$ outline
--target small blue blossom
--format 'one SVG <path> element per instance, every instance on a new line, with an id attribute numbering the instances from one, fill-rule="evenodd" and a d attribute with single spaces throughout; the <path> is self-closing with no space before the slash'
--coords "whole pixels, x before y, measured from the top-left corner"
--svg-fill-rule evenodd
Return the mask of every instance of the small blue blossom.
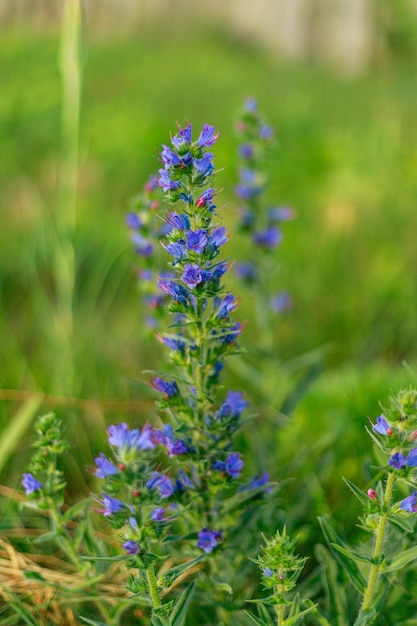
<path id="1" fill-rule="evenodd" d="M 291 221 L 294 217 L 294 212 L 292 208 L 284 206 L 277 207 L 270 207 L 267 211 L 267 215 L 270 220 L 276 222 L 284 222 Z"/>
<path id="2" fill-rule="evenodd" d="M 231 313 L 235 310 L 237 306 L 237 302 L 233 294 L 229 293 L 222 299 L 216 297 L 213 301 L 213 307 L 216 312 L 217 318 L 221 319 L 229 317 L 230 313 Z"/>
<path id="3" fill-rule="evenodd" d="M 285 291 L 281 291 L 272 297 L 270 301 L 271 310 L 277 313 L 281 313 L 282 312 L 291 310 L 292 306 L 292 300 L 290 295 Z"/>
<path id="4" fill-rule="evenodd" d="M 232 453 L 227 457 L 225 465 L 225 469 L 227 473 L 233 478 L 237 478 L 242 470 L 244 466 L 244 462 L 240 458 L 239 453 L 235 452 L 237 453 Z"/>
<path id="5" fill-rule="evenodd" d="M 263 573 L 265 577 L 271 577 L 273 574 L 272 570 L 270 568 L 266 567 L 263 569 Z"/>
<path id="6" fill-rule="evenodd" d="M 180 492 L 185 490 L 187 488 L 194 488 L 195 486 L 191 479 L 190 478 L 184 471 L 185 470 L 179 470 L 178 474 L 178 478 L 176 480 L 175 485 L 176 489 Z"/>
<path id="7" fill-rule="evenodd" d="M 196 264 L 184 264 L 184 272 L 181 277 L 183 281 L 190 289 L 194 289 L 198 285 L 203 282 L 202 269 Z"/>
<path id="8" fill-rule="evenodd" d="M 226 466 L 225 462 L 218 460 L 217 460 L 213 462 L 212 467 L 215 470 L 221 472 L 225 472 Z"/>
<path id="9" fill-rule="evenodd" d="M 257 270 L 256 266 L 250 263 L 236 263 L 235 268 L 234 267 L 236 273 L 241 279 L 246 281 L 251 282 L 255 281 L 257 277 Z"/>
<path id="10" fill-rule="evenodd" d="M 42 483 L 37 480 L 32 474 L 28 473 L 24 473 L 23 478 L 21 482 L 22 485 L 25 490 L 27 497 L 33 493 L 40 490 L 43 486 Z"/>
<path id="11" fill-rule="evenodd" d="M 104 478 L 108 476 L 116 474 L 119 471 L 112 461 L 108 460 L 105 456 L 104 453 L 100 453 L 100 455 L 94 459 L 97 466 L 96 475 L 99 478 Z"/>
<path id="12" fill-rule="evenodd" d="M 148 489 L 158 489 L 159 493 L 162 498 L 167 498 L 171 496 L 174 492 L 174 486 L 171 481 L 168 477 L 154 470 L 151 477 L 148 481 L 146 485 Z"/>
<path id="13" fill-rule="evenodd" d="M 180 215 L 174 212 L 167 214 L 166 220 L 169 225 L 176 229 L 181 230 L 188 230 L 190 227 L 190 222 L 188 216 L 184 213 Z"/>
<path id="14" fill-rule="evenodd" d="M 205 179 L 206 178 L 213 174 L 214 170 L 213 157 L 213 153 L 206 153 L 199 159 L 194 159 L 194 167 L 198 175 Z"/>
<path id="15" fill-rule="evenodd" d="M 252 113 L 256 113 L 258 109 L 258 105 L 257 100 L 252 97 L 248 97 L 245 101 L 244 103 L 244 107 L 246 111 Z"/>
<path id="16" fill-rule="evenodd" d="M 140 548 L 139 544 L 135 541 L 131 540 L 127 540 L 123 545 L 123 547 L 127 553 L 133 555 L 138 553 Z"/>
<path id="17" fill-rule="evenodd" d="M 188 231 L 186 234 L 186 245 L 189 251 L 193 251 L 198 254 L 202 254 L 208 244 L 208 240 L 207 231 L 200 229 L 195 231 Z"/>
<path id="18" fill-rule="evenodd" d="M 173 438 L 175 439 L 167 439 L 165 445 L 168 452 L 169 457 L 172 457 L 184 454 L 188 452 L 187 446 L 183 440 Z"/>
<path id="19" fill-rule="evenodd" d="M 161 507 L 157 507 L 151 511 L 150 516 L 151 521 L 157 522 L 161 522 L 166 521 L 165 514 L 165 508 Z"/>
<path id="20" fill-rule="evenodd" d="M 157 390 L 162 392 L 167 398 L 172 397 L 178 394 L 179 390 L 176 381 L 167 381 L 159 377 L 155 377 L 152 381 L 152 386 Z"/>
<path id="21" fill-rule="evenodd" d="M 215 418 L 218 420 L 229 418 L 239 418 L 241 414 L 246 408 L 248 406 L 248 402 L 244 398 L 242 392 L 237 392 L 229 391 L 227 394 L 226 399 L 221 406 L 219 410 L 215 415 Z"/>
<path id="22" fill-rule="evenodd" d="M 212 203 L 215 191 L 213 188 L 207 188 L 198 198 L 196 203 L 196 207 L 199 208 L 206 206 L 211 210 L 212 210 L 217 207 Z"/>
<path id="23" fill-rule="evenodd" d="M 198 537 L 197 546 L 201 549 L 206 553 L 211 553 L 216 546 L 221 537 L 222 533 L 221 531 L 210 530 L 207 526 L 203 530 L 198 533 Z"/>
<path id="24" fill-rule="evenodd" d="M 165 192 L 170 191 L 177 190 L 180 186 L 179 182 L 173 180 L 169 177 L 169 173 L 164 169 L 160 169 L 159 172 L 160 176 L 158 179 L 158 184 L 162 187 Z"/>
<path id="25" fill-rule="evenodd" d="M 180 352 L 184 351 L 186 345 L 184 341 L 180 336 L 176 337 L 166 336 L 161 336 L 157 335 L 158 339 L 171 350 L 175 352 Z"/>
<path id="26" fill-rule="evenodd" d="M 102 512 L 104 516 L 109 516 L 123 510 L 123 503 L 117 499 L 112 497 L 107 494 L 103 493 L 103 502 L 104 508 Z"/>
<path id="27" fill-rule="evenodd" d="M 251 159 L 254 153 L 254 149 L 252 145 L 250 144 L 244 144 L 239 147 L 239 152 L 240 156 L 244 159 Z"/>
<path id="28" fill-rule="evenodd" d="M 282 240 L 282 234 L 279 228 L 271 226 L 263 231 L 258 232 L 253 234 L 253 241 L 258 245 L 271 249 L 276 247 Z"/>
<path id="29" fill-rule="evenodd" d="M 218 137 L 218 134 L 215 134 L 215 127 L 204 123 L 202 130 L 198 139 L 196 143 L 202 147 L 209 147 L 215 143 Z"/>
<path id="30" fill-rule="evenodd" d="M 126 223 L 129 228 L 137 230 L 140 229 L 143 225 L 142 221 L 138 215 L 134 212 L 129 212 L 126 217 Z"/>
<path id="31" fill-rule="evenodd" d="M 228 238 L 226 234 L 226 228 L 224 227 L 218 227 L 214 229 L 213 230 L 210 239 L 210 245 L 215 247 L 218 248 L 225 244 L 228 240 Z"/>
<path id="32" fill-rule="evenodd" d="M 152 255 L 154 248 L 153 244 L 139 233 L 134 233 L 131 238 L 135 248 L 136 253 L 144 257 L 148 257 Z"/>
<path id="33" fill-rule="evenodd" d="M 160 280 L 158 284 L 161 289 L 179 303 L 183 304 L 188 307 L 189 299 L 189 293 L 183 286 L 178 284 L 173 281 L 169 280 Z"/>
<path id="34" fill-rule="evenodd" d="M 191 143 L 192 135 L 192 124 L 187 124 L 186 128 L 180 128 L 178 134 L 171 138 L 171 141 L 175 148 L 182 149 L 186 145 Z"/>
<path id="35" fill-rule="evenodd" d="M 392 432 L 392 428 L 382 415 L 377 418 L 376 423 L 373 427 L 373 431 L 379 434 L 384 435 L 391 435 L 393 431 Z"/>
<path id="36" fill-rule="evenodd" d="M 417 491 L 415 491 L 409 496 L 401 501 L 399 507 L 403 510 L 408 512 L 413 513 L 417 511 Z"/>
<path id="37" fill-rule="evenodd" d="M 407 460 L 405 456 L 403 454 L 399 453 L 394 453 L 389 460 L 389 465 L 395 469 L 400 469 L 407 465 Z"/>

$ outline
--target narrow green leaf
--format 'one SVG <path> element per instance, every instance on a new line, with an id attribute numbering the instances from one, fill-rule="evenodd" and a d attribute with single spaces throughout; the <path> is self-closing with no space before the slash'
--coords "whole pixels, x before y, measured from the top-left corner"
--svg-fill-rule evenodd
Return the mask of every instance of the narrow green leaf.
<path id="1" fill-rule="evenodd" d="M 406 532 L 411 533 L 414 531 L 414 527 L 407 518 L 398 515 L 392 514 L 388 514 L 387 518 L 390 522 L 399 527 Z"/>
<path id="2" fill-rule="evenodd" d="M 339 551 L 333 548 L 331 544 L 336 544 L 340 546 L 348 548 L 347 544 L 334 529 L 332 525 L 331 520 L 328 516 L 324 516 L 318 518 L 322 531 L 335 557 L 338 561 L 347 571 L 349 578 L 352 583 L 361 594 L 365 592 L 366 584 L 365 579 L 354 562 L 350 559 L 349 559 Z"/>
<path id="3" fill-rule="evenodd" d="M 321 576 L 326 594 L 328 612 L 332 620 L 333 626 L 345 626 L 346 622 L 347 607 L 347 603 L 345 591 L 338 579 L 338 570 L 336 560 L 325 547 L 317 544 L 315 552 L 316 556 L 322 567 Z"/>
<path id="4" fill-rule="evenodd" d="M 371 625 L 374 621 L 377 615 L 377 613 L 373 607 L 372 609 L 364 611 L 361 610 L 354 624 L 354 626 L 371 626 Z"/>
<path id="5" fill-rule="evenodd" d="M 401 569 L 406 565 L 417 558 L 417 546 L 413 546 L 413 547 L 398 554 L 393 557 L 388 564 L 383 570 L 385 572 L 391 571 L 395 571 Z"/>
<path id="6" fill-rule="evenodd" d="M 202 561 L 206 559 L 206 555 L 203 554 L 191 560 L 181 564 L 173 567 L 161 573 L 162 576 L 166 576 L 173 577 L 173 579 L 177 578 L 185 572 L 192 568 Z"/>
<path id="7" fill-rule="evenodd" d="M 13 593 L 9 590 L 7 590 L 8 596 L 13 598 L 12 600 L 8 600 L 8 606 L 13 609 L 18 616 L 22 619 L 21 626 L 25 624 L 28 626 L 38 626 L 38 621 L 32 616 L 31 611 L 27 609 L 19 599 L 17 595 Z"/>
<path id="8" fill-rule="evenodd" d="M 176 601 L 170 616 L 172 626 L 183 626 L 184 622 L 195 588 L 195 581 L 193 581 L 180 595 Z"/>
<path id="9" fill-rule="evenodd" d="M 252 614 L 245 610 L 244 613 L 246 616 L 250 618 L 253 622 L 259 626 L 273 626 L 273 621 L 267 622 L 266 622 L 262 619 Z"/>
<path id="10" fill-rule="evenodd" d="M 33 580 L 41 582 L 46 582 L 45 578 L 38 572 L 34 571 L 24 571 L 23 574 L 25 578 L 29 580 Z"/>
<path id="11" fill-rule="evenodd" d="M 343 479 L 344 481 L 349 488 L 362 504 L 367 505 L 369 502 L 369 496 L 360 489 L 350 481 L 348 479 L 344 478 Z"/>
<path id="12" fill-rule="evenodd" d="M 45 533 L 33 539 L 33 543 L 36 544 L 40 544 L 48 542 L 54 540 L 58 537 L 58 534 L 55 529 L 51 531 L 45 532 Z"/>
<path id="13" fill-rule="evenodd" d="M 33 420 L 35 415 L 42 403 L 42 394 L 35 394 L 26 400 L 15 415 L 11 418 L 7 427 L 2 430 L 2 434 L 0 442 L 0 473 L 10 458 L 14 453 L 25 432 Z"/>
<path id="14" fill-rule="evenodd" d="M 91 626 L 109 626 L 108 624 L 87 618 L 80 616 L 80 620 L 85 623 Z"/>
<path id="15" fill-rule="evenodd" d="M 81 500 L 75 504 L 66 511 L 62 517 L 63 522 L 65 523 L 69 520 L 74 519 L 80 512 L 85 512 L 88 507 L 89 503 L 90 503 L 92 498 L 88 497 Z"/>
<path id="16" fill-rule="evenodd" d="M 348 558 L 355 561 L 364 563 L 368 565 L 372 565 L 372 562 L 370 558 L 362 555 L 352 550 L 347 549 L 335 543 L 331 543 L 330 547 L 335 549 Z"/>
<path id="17" fill-rule="evenodd" d="M 310 600 L 305 600 L 305 604 L 310 608 L 312 614 L 317 621 L 319 625 L 320 626 L 332 626 L 325 616 L 323 616 L 318 610 L 316 605 Z"/>

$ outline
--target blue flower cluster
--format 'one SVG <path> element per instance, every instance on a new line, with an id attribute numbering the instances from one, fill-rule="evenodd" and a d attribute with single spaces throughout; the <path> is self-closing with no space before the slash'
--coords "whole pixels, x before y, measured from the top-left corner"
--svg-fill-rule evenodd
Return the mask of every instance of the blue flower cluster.
<path id="1" fill-rule="evenodd" d="M 239 200 L 240 208 L 240 224 L 241 230 L 249 235 L 251 246 L 256 248 L 258 252 L 251 262 L 237 262 L 236 271 L 239 277 L 247 283 L 255 286 L 264 281 L 265 275 L 271 273 L 271 267 L 266 271 L 264 257 L 268 258 L 281 243 L 283 239 L 281 224 L 293 219 L 294 215 L 292 209 L 286 206 L 265 206 L 263 198 L 267 187 L 268 178 L 265 163 L 273 145 L 274 135 L 272 128 L 266 122 L 259 110 L 257 102 L 250 98 L 245 101 L 243 109 L 236 125 L 240 140 L 239 151 L 240 166 L 238 170 L 238 183 L 235 188 L 235 192 Z M 265 289 L 263 283 L 263 302 L 267 293 L 270 309 L 275 313 L 285 311 L 291 308 L 291 299 L 286 291 L 277 291 Z M 272 276 L 271 284 L 276 284 L 276 276 Z"/>
<path id="2" fill-rule="evenodd" d="M 128 223 L 135 233 L 133 241 L 154 288 L 160 311 L 157 338 L 166 348 L 175 366 L 167 376 L 156 373 L 150 381 L 158 395 L 157 407 L 168 423 L 132 429 L 125 423 L 109 427 L 108 440 L 112 450 L 112 459 L 100 453 L 96 459 L 96 475 L 104 481 L 101 500 L 101 511 L 112 524 L 123 531 L 123 546 L 127 553 L 142 559 L 164 532 L 188 534 L 191 530 L 197 533 L 196 547 L 208 555 L 226 538 L 234 516 L 225 513 L 231 496 L 248 506 L 268 492 L 268 475 L 251 477 L 248 482 L 239 484 L 245 462 L 240 453 L 233 450 L 233 439 L 242 422 L 241 417 L 248 404 L 242 392 L 229 390 L 220 398 L 220 383 L 226 357 L 237 352 L 242 325 L 232 318 L 239 301 L 225 289 L 222 280 L 230 265 L 219 257 L 228 237 L 226 230 L 219 222 L 214 201 L 217 194 L 214 184 L 214 156 L 210 149 L 219 137 L 213 126 L 206 124 L 194 141 L 192 125 L 188 124 L 171 138 L 171 146 L 162 146 L 160 175 L 153 179 L 150 191 L 155 192 L 155 184 L 162 189 L 168 207 L 164 213 L 160 199 L 156 208 L 148 206 L 148 211 L 156 218 L 158 247 L 165 255 L 166 270 L 157 277 L 153 269 L 151 277 L 149 262 L 156 247 L 145 214 L 129 214 Z M 165 469 L 161 469 L 161 458 L 165 456 Z"/>

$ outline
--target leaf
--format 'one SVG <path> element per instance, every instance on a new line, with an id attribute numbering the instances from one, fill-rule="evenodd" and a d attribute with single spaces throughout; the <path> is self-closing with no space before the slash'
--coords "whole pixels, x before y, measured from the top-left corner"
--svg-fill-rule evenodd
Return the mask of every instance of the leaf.
<path id="1" fill-rule="evenodd" d="M 249 617 L 253 622 L 259 626 L 273 626 L 273 621 L 266 622 L 262 619 L 258 617 L 257 617 L 245 610 L 246 611 L 243 611 L 245 615 Z"/>
<path id="2" fill-rule="evenodd" d="M 22 439 L 23 435 L 33 420 L 35 415 L 42 403 L 43 396 L 39 394 L 35 394 L 27 399 L 11 419 L 7 428 L 3 429 L 0 444 L 0 473 L 7 463 L 10 457 L 14 454 L 19 443 Z"/>
<path id="3" fill-rule="evenodd" d="M 103 622 L 101 622 L 80 616 L 80 620 L 87 624 L 91 626 L 111 626 Z"/>
<path id="4" fill-rule="evenodd" d="M 62 517 L 63 522 L 65 523 L 70 520 L 76 517 L 79 513 L 83 512 L 87 509 L 88 505 L 91 501 L 90 496 L 81 500 L 75 504 L 66 511 Z"/>
<path id="5" fill-rule="evenodd" d="M 203 554 L 191 560 L 176 566 L 165 571 L 160 573 L 160 576 L 168 576 L 174 580 L 187 571 L 195 566 L 202 561 L 206 559 L 206 555 Z"/>
<path id="6" fill-rule="evenodd" d="M 326 617 L 325 617 L 320 613 L 319 612 L 316 604 L 315 606 L 311 600 L 305 600 L 305 604 L 310 608 L 311 612 L 314 617 L 318 622 L 320 626 L 332 626 Z"/>
<path id="7" fill-rule="evenodd" d="M 330 547 L 335 549 L 348 558 L 354 561 L 365 563 L 372 566 L 372 560 L 369 558 L 351 550 L 344 548 L 335 543 L 331 543 Z"/>
<path id="8" fill-rule="evenodd" d="M 398 554 L 391 559 L 388 564 L 383 570 L 384 572 L 395 571 L 402 568 L 409 563 L 417 558 L 417 546 L 413 546 L 413 547 Z"/>
<path id="9" fill-rule="evenodd" d="M 58 534 L 56 530 L 52 530 L 45 533 L 33 539 L 33 543 L 36 544 L 40 544 L 48 542 L 53 540 L 57 538 Z"/>
<path id="10" fill-rule="evenodd" d="M 346 545 L 344 541 L 334 529 L 331 523 L 331 519 L 327 516 L 323 516 L 318 518 L 322 531 L 335 557 L 342 566 L 346 569 L 351 582 L 362 595 L 365 591 L 366 585 L 365 579 L 354 562 L 350 559 L 349 559 L 339 551 L 333 548 L 333 543 L 343 547 Z"/>
<path id="11" fill-rule="evenodd" d="M 354 626 L 371 626 L 371 625 L 375 618 L 377 614 L 377 613 L 373 607 L 372 609 L 364 611 L 361 610 L 355 622 L 354 621 Z"/>
<path id="12" fill-rule="evenodd" d="M 46 582 L 45 578 L 38 572 L 34 571 L 24 571 L 23 574 L 25 578 L 29 580 L 33 580 L 41 582 Z"/>
<path id="13" fill-rule="evenodd" d="M 388 514 L 387 519 L 392 523 L 395 525 L 399 526 L 400 528 L 406 532 L 411 533 L 415 530 L 413 526 L 410 522 L 408 518 L 393 514 Z"/>
<path id="14" fill-rule="evenodd" d="M 362 504 L 367 505 L 369 502 L 369 496 L 360 489 L 350 481 L 348 479 L 344 478 L 343 479 L 344 481 L 353 493 L 359 500 Z"/>
<path id="15" fill-rule="evenodd" d="M 195 589 L 195 581 L 193 581 L 180 595 L 176 601 L 172 611 L 170 615 L 170 619 L 173 626 L 183 626 L 184 622 L 191 600 L 193 594 Z"/>
<path id="16" fill-rule="evenodd" d="M 32 616 L 31 611 L 27 609 L 24 605 L 19 599 L 16 594 L 13 593 L 9 590 L 7 590 L 7 594 L 9 598 L 12 596 L 13 600 L 8 599 L 8 606 L 14 610 L 17 615 L 19 615 L 22 620 L 21 625 L 25 624 L 28 626 L 39 626 L 38 621 Z M 1 589 L 5 589 L 3 585 Z"/>
<path id="17" fill-rule="evenodd" d="M 316 556 L 322 566 L 322 570 L 321 574 L 326 594 L 328 612 L 332 620 L 333 626 L 344 626 L 346 622 L 347 604 L 345 591 L 343 587 L 337 579 L 338 570 L 336 562 L 334 558 L 324 546 L 318 545 L 316 548 Z"/>

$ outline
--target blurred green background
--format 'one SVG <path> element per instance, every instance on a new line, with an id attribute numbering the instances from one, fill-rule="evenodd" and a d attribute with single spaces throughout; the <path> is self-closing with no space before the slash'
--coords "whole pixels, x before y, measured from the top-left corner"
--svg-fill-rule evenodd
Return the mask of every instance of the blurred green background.
<path id="1" fill-rule="evenodd" d="M 231 234 L 227 252 L 232 257 L 240 251 L 239 236 L 233 232 L 237 217 L 234 120 L 245 96 L 254 96 L 276 132 L 279 146 L 270 168 L 269 202 L 292 206 L 298 218 L 286 226 L 284 242 L 277 252 L 277 262 L 282 265 L 280 286 L 291 293 L 294 309 L 284 317 L 276 335 L 276 351 L 284 363 L 267 384 L 288 388 L 287 361 L 312 353 L 322 369 L 287 419 L 278 414 L 252 423 L 241 437 L 248 465 L 256 471 L 266 467 L 273 477 L 295 477 L 287 493 L 301 495 L 289 526 L 304 528 L 306 542 L 316 526 L 315 514 L 331 510 L 340 521 L 354 525 L 358 509 L 346 506 L 347 491 L 342 476 L 363 483 L 372 450 L 364 429 L 368 416 L 376 417 L 393 389 L 416 382 L 417 312 L 417 150 L 416 17 L 409 2 L 396 2 L 378 24 L 376 43 L 365 63 L 353 73 L 339 64 L 327 64 L 315 54 L 294 60 L 225 24 L 199 19 L 198 12 L 172 24 L 166 11 L 129 30 L 119 29 L 117 22 L 100 31 L 91 19 L 84 28 L 81 45 L 82 84 L 76 229 L 71 243 L 76 257 L 71 354 L 74 374 L 69 383 L 62 374 L 63 351 L 54 323 L 57 304 L 56 257 L 60 199 L 62 79 L 59 69 L 60 16 L 35 26 L 23 16 L 2 26 L 0 53 L 0 199 L 2 215 L 0 234 L 0 363 L 1 483 L 16 487 L 31 443 L 30 416 L 54 408 L 65 420 L 72 450 L 67 460 L 71 495 L 88 489 L 91 476 L 86 468 L 105 443 L 105 426 L 119 419 L 141 424 L 152 415 L 152 397 L 142 371 L 160 365 L 163 351 L 142 332 L 146 313 L 141 309 L 135 274 L 136 263 L 124 222 L 129 202 L 158 167 L 158 152 L 178 123 L 214 124 L 221 134 L 215 151 L 223 219 Z M 242 343 L 249 351 L 256 341 L 251 320 L 254 310 L 249 294 L 242 292 L 238 319 L 247 321 Z M 42 392 L 37 406 L 27 405 L 27 393 Z M 236 388 L 240 380 L 232 367 L 226 380 Z M 231 290 L 240 289 L 230 276 Z"/>

